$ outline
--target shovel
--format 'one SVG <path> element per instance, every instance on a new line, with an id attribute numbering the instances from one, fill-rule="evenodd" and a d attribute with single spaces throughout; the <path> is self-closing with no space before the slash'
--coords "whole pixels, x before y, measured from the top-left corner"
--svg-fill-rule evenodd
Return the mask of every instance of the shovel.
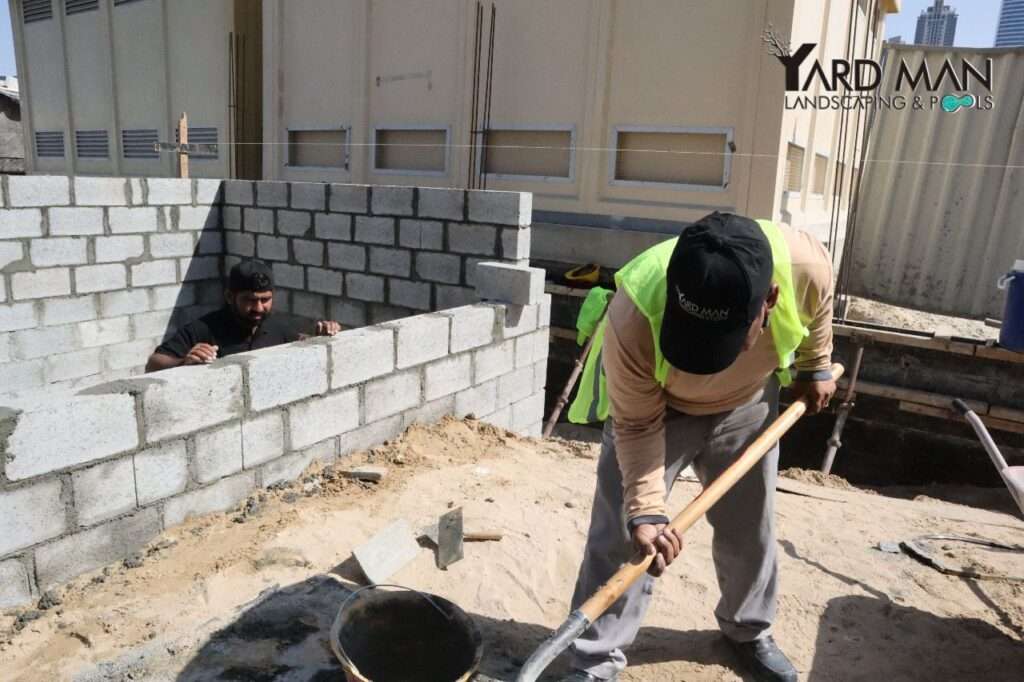
<path id="1" fill-rule="evenodd" d="M 966 419 L 975 431 L 986 451 L 999 473 L 1021 512 L 1024 516 L 1024 466 L 1008 466 L 1002 454 L 989 433 L 985 425 L 977 414 L 969 408 L 967 404 L 960 399 L 954 399 L 953 404 L 954 409 Z"/>
<path id="2" fill-rule="evenodd" d="M 535 682 L 551 662 L 577 638 L 589 628 L 594 621 L 619 599 L 628 587 L 647 571 L 655 556 L 636 552 L 599 590 L 568 617 L 563 623 L 528 659 L 516 678 L 516 682 Z M 807 403 L 802 399 L 795 402 L 781 415 L 714 481 L 710 484 L 671 521 L 668 526 L 682 534 L 695 523 L 757 463 L 807 410 Z M 833 379 L 838 380 L 845 370 L 842 365 L 834 364 L 831 369 Z"/>

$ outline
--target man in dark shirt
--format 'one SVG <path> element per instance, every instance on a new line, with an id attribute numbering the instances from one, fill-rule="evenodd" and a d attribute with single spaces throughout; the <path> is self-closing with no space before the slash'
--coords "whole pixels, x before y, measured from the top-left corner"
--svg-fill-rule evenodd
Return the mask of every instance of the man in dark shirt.
<path id="1" fill-rule="evenodd" d="M 288 343 L 305 337 L 285 321 L 271 314 L 273 303 L 273 271 L 262 261 L 251 259 L 235 265 L 231 270 L 225 295 L 226 305 L 184 326 L 171 338 L 158 347 L 147 362 L 146 371 L 151 372 L 184 365 L 204 364 L 237 353 Z M 340 331 L 340 324 L 332 321 L 317 321 L 314 334 L 332 336 Z"/>

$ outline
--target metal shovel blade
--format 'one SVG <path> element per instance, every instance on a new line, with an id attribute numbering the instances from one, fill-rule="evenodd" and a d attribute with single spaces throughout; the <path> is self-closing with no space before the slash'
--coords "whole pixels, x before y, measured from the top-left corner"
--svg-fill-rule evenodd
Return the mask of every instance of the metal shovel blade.
<path id="1" fill-rule="evenodd" d="M 1015 466 L 1002 469 L 1000 473 L 1006 485 L 1023 515 L 1024 515 L 1024 466 Z"/>
<path id="2" fill-rule="evenodd" d="M 438 524 L 436 565 L 440 569 L 444 569 L 463 558 L 463 517 L 461 507 L 442 515 L 439 519 Z"/>

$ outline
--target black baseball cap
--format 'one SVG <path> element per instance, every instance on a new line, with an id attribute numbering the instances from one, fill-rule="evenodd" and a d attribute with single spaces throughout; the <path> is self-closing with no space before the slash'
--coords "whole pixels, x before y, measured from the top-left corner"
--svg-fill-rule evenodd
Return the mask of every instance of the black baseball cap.
<path id="1" fill-rule="evenodd" d="M 671 365 L 684 372 L 702 375 L 714 374 L 728 368 L 738 357 L 746 340 L 750 326 L 758 316 L 771 288 L 773 261 L 770 243 L 759 225 L 751 219 L 740 216 L 715 212 L 686 227 L 680 235 L 667 269 L 667 297 L 660 339 L 661 353 Z"/>
<path id="2" fill-rule="evenodd" d="M 268 264 L 258 259 L 247 259 L 233 266 L 229 274 L 228 283 L 228 289 L 232 291 L 247 291 L 260 292 L 273 290 L 274 284 L 272 270 Z"/>

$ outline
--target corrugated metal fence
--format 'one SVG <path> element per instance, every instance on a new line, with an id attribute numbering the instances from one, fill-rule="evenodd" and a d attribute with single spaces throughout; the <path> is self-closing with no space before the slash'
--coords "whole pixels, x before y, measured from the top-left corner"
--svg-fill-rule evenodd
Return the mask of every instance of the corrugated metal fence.
<path id="1" fill-rule="evenodd" d="M 925 59 L 934 78 L 948 57 L 959 71 L 961 57 L 980 68 L 987 57 L 993 59 L 992 110 L 970 108 L 947 114 L 940 106 L 920 110 L 879 108 L 870 135 L 868 158 L 865 164 L 856 221 L 848 275 L 851 294 L 922 310 L 966 317 L 1002 316 L 1004 294 L 996 289 L 997 278 L 1009 270 L 1015 259 L 1024 258 L 1024 49 L 974 50 L 898 47 L 888 51 L 881 94 L 892 97 L 901 58 L 914 72 Z M 981 98 L 988 94 L 983 87 L 970 87 L 971 93 Z M 937 96 L 964 94 L 953 90 L 942 90 Z M 921 86 L 915 94 L 928 95 Z"/>

